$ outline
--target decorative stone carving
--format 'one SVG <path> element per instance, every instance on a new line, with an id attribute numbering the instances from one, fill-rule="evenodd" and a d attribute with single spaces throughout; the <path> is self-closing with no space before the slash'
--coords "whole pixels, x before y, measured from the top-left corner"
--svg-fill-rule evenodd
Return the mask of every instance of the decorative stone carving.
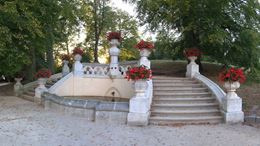
<path id="1" fill-rule="evenodd" d="M 148 58 L 151 53 L 152 52 L 148 49 L 144 49 L 140 50 L 140 55 L 141 57 L 139 61 L 139 65 L 143 65 L 149 68 L 150 68 L 151 64 L 149 60 L 148 59 Z"/>
<path id="2" fill-rule="evenodd" d="M 73 66 L 73 71 L 75 76 L 83 76 L 84 72 L 82 63 L 80 62 L 82 58 L 82 56 L 78 54 L 77 54 L 74 56 L 75 62 Z"/>
<path id="3" fill-rule="evenodd" d="M 68 65 L 69 61 L 65 60 L 63 60 L 62 76 L 63 76 L 63 77 L 70 73 L 70 69 Z"/>
<path id="4" fill-rule="evenodd" d="M 119 75 L 120 75 L 119 69 L 118 58 L 120 51 L 120 49 L 116 47 L 120 44 L 118 40 L 119 39 L 112 39 L 110 42 L 111 47 L 109 51 L 110 56 L 109 75 L 113 78 L 114 78 Z"/>
<path id="5" fill-rule="evenodd" d="M 22 78 L 15 78 L 16 84 L 14 86 L 14 90 L 15 96 L 20 96 L 22 94 L 23 90 L 23 85 L 21 84 Z"/>
<path id="6" fill-rule="evenodd" d="M 225 99 L 224 97 L 223 105 L 223 109 L 225 112 L 225 119 L 226 123 L 234 123 L 243 122 L 244 120 L 244 114 L 242 110 L 242 99 L 235 93 L 236 89 L 238 89 L 240 87 L 240 83 L 238 81 L 236 82 L 225 82 L 224 85 L 223 85 L 227 92 Z"/>
<path id="7" fill-rule="evenodd" d="M 199 67 L 195 62 L 195 60 L 198 58 L 195 56 L 189 56 L 188 58 L 190 61 L 191 62 L 187 65 L 186 70 L 187 70 L 186 73 L 186 77 L 193 78 L 197 72 L 198 74 L 199 72 Z"/>

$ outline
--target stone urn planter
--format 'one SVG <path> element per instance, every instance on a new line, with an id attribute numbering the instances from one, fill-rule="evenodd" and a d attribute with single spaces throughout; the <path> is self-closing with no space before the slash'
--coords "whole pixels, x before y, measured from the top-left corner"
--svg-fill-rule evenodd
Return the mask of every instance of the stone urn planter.
<path id="1" fill-rule="evenodd" d="M 186 57 L 190 60 L 190 62 L 186 67 L 186 77 L 193 78 L 197 72 L 198 74 L 199 72 L 199 67 L 195 62 L 195 61 L 197 58 L 197 56 L 188 56 L 190 57 Z"/>
<path id="2" fill-rule="evenodd" d="M 149 68 L 150 68 L 150 60 L 149 62 L 148 58 L 151 53 L 150 49 L 144 48 L 140 50 L 140 57 L 141 57 L 139 61 L 139 65 L 143 65 Z"/>
<path id="3" fill-rule="evenodd" d="M 79 54 L 77 54 L 74 56 L 74 60 L 77 62 L 80 62 L 82 58 L 83 57 Z"/>
<path id="4" fill-rule="evenodd" d="M 239 98 L 236 93 L 235 91 L 240 87 L 240 85 L 239 81 L 234 81 L 236 82 L 225 82 L 223 85 L 224 89 L 225 88 L 227 92 L 227 98 L 232 99 L 234 99 Z"/>
<path id="5" fill-rule="evenodd" d="M 63 60 L 63 64 L 62 73 L 63 77 L 67 75 L 68 73 L 69 75 L 70 69 L 68 65 L 69 61 L 67 60 Z"/>
<path id="6" fill-rule="evenodd" d="M 189 59 L 191 64 L 196 64 L 195 61 L 197 58 L 197 56 L 189 56 L 188 59 Z"/>
<path id="7" fill-rule="evenodd" d="M 134 82 L 134 90 L 136 94 L 135 97 L 138 98 L 144 98 L 145 96 L 145 92 L 148 86 L 147 81 L 145 80 L 138 80 Z"/>
<path id="8" fill-rule="evenodd" d="M 41 94 L 44 92 L 48 91 L 48 90 L 45 85 L 46 85 L 47 79 L 48 78 L 40 78 L 36 81 L 38 81 L 38 86 L 35 90 L 35 97 L 39 98 L 40 100 L 41 98 Z"/>
<path id="9" fill-rule="evenodd" d="M 80 62 L 82 58 L 83 57 L 79 54 L 75 54 L 74 57 L 75 62 L 73 66 L 74 74 L 76 76 L 83 76 L 84 72 L 82 63 Z"/>
<path id="10" fill-rule="evenodd" d="M 40 78 L 36 81 L 38 81 L 38 87 L 36 88 L 40 88 L 46 90 L 44 89 L 48 89 L 45 87 L 47 80 L 47 78 Z"/>
<path id="11" fill-rule="evenodd" d="M 22 92 L 23 88 L 23 84 L 22 86 L 21 82 L 23 78 L 15 78 L 16 84 L 15 82 L 14 88 L 14 92 L 16 96 L 20 96 L 21 95 L 23 91 Z"/>
<path id="12" fill-rule="evenodd" d="M 112 47 L 116 47 L 120 45 L 120 43 L 118 39 L 111 39 L 109 43 L 111 46 Z"/>

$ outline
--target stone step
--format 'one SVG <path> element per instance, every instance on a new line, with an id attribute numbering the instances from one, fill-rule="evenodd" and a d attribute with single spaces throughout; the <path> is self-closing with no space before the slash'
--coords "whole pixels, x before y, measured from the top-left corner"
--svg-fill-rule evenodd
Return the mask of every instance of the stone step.
<path id="1" fill-rule="evenodd" d="M 155 103 L 157 104 L 153 103 L 151 106 L 151 110 L 166 110 L 170 111 L 179 110 L 212 110 L 214 109 L 219 110 L 219 106 L 218 103 L 214 102 L 215 103 L 179 103 L 169 104 L 159 103 L 161 104 Z"/>
<path id="2" fill-rule="evenodd" d="M 152 110 L 151 112 L 151 116 L 155 116 L 168 117 L 192 117 L 196 116 L 194 117 L 201 116 L 221 116 L 221 114 L 219 110 L 217 109 L 211 109 L 209 110 L 176 110 L 172 111 L 164 110 Z"/>
<path id="3" fill-rule="evenodd" d="M 206 97 L 210 97 L 213 95 L 209 92 L 194 93 L 184 93 L 186 92 L 180 93 L 182 92 L 178 93 L 159 93 L 155 92 L 154 95 L 154 96 L 165 97 L 177 97 L 175 98 L 180 97 L 203 97 L 208 96 Z"/>
<path id="4" fill-rule="evenodd" d="M 171 84 L 178 83 L 199 83 L 195 80 L 153 80 L 153 82 L 154 84 L 159 83 L 173 83 Z"/>
<path id="5" fill-rule="evenodd" d="M 222 123 L 223 121 L 223 117 L 221 116 L 209 116 L 193 117 L 161 117 L 155 116 L 157 117 L 150 117 L 149 124 L 160 125 L 166 125 L 183 124 L 211 124 Z"/>
<path id="6" fill-rule="evenodd" d="M 208 92 L 208 89 L 206 88 L 195 88 L 191 89 L 193 88 L 187 89 L 185 91 L 185 88 L 181 89 L 180 88 L 176 88 L 174 89 L 169 90 L 165 89 L 154 89 L 154 94 L 169 93 L 185 93 L 183 92 L 188 93 L 197 93 Z"/>
<path id="7" fill-rule="evenodd" d="M 174 87 L 178 88 L 179 86 L 179 88 L 184 87 L 193 87 L 191 88 L 198 87 L 204 87 L 204 85 L 197 83 L 185 83 L 187 84 L 181 83 L 153 83 L 153 87 L 156 88 L 157 87 L 161 87 L 176 88 Z"/>
<path id="8" fill-rule="evenodd" d="M 175 90 L 173 91 L 178 90 L 185 90 L 183 91 L 190 90 L 201 90 L 208 89 L 208 88 L 200 86 L 196 87 L 197 86 L 193 87 L 170 87 L 172 86 L 168 87 L 167 86 L 165 87 L 157 86 L 152 88 L 154 89 L 152 90 L 157 91 L 162 91 Z"/>
<path id="9" fill-rule="evenodd" d="M 162 76 L 153 76 L 153 80 L 167 80 L 171 79 L 176 80 L 193 80 L 191 78 L 181 77 L 176 77 Z"/>
<path id="10" fill-rule="evenodd" d="M 34 100 L 34 96 L 29 95 L 25 94 L 21 95 L 20 97 L 26 100 L 31 101 L 33 102 Z"/>
<path id="11" fill-rule="evenodd" d="M 31 96 L 35 97 L 33 96 L 35 96 L 35 91 L 28 91 L 23 94 L 25 94 Z"/>
<path id="12" fill-rule="evenodd" d="M 172 103 L 207 103 L 216 102 L 216 99 L 212 97 L 202 97 L 194 98 L 190 97 L 184 98 L 170 98 L 156 97 L 158 98 L 153 98 L 153 103 L 155 104 L 166 103 L 164 104 L 169 103 L 171 104 Z"/>
<path id="13" fill-rule="evenodd" d="M 159 104 L 154 104 L 153 102 L 152 107 L 157 107 L 155 106 L 159 107 L 157 106 L 168 107 L 192 107 L 190 106 L 195 107 L 199 107 L 208 106 L 206 107 L 211 106 L 215 106 L 219 104 L 216 102 L 212 103 L 184 103 L 186 104 L 179 103 L 169 104 L 171 103 L 163 104 L 165 103 L 161 104 L 163 103 Z"/>

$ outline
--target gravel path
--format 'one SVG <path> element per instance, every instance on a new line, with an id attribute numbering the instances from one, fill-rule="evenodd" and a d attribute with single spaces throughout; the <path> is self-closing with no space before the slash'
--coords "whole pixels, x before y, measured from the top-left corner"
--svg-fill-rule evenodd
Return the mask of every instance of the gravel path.
<path id="1" fill-rule="evenodd" d="M 158 126 L 136 127 L 132 127 L 125 125 L 120 125 L 101 123 L 96 123 L 88 121 L 84 118 L 75 117 L 71 117 L 57 113 L 46 111 L 41 107 L 33 103 L 11 96 L 4 97 L 0 97 L 0 146 L 100 146 L 179 146 L 260 146 L 260 129 L 251 127 L 244 125 L 227 125 L 223 124 L 215 125 L 200 125 L 176 127 Z"/>

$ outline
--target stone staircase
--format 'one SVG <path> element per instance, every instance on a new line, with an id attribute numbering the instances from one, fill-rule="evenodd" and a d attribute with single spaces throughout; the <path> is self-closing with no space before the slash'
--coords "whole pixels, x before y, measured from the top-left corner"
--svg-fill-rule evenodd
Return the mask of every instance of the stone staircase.
<path id="1" fill-rule="evenodd" d="M 160 76 L 155 76 L 153 79 L 153 88 L 154 92 L 152 104 L 151 109 L 151 115 L 149 121 L 150 124 L 161 125 L 187 124 L 196 124 L 221 123 L 223 120 L 219 107 L 219 105 L 216 99 L 208 89 L 203 84 L 198 82 L 195 80 L 187 78 L 168 77 Z"/>
<path id="2" fill-rule="evenodd" d="M 20 97 L 26 100 L 28 100 L 34 102 L 35 90 L 35 88 L 39 85 L 35 85 L 35 86 L 30 87 L 28 90 L 23 93 Z M 45 85 L 47 89 L 48 89 L 58 81 L 59 80 L 50 80 L 52 81 L 47 81 L 46 85 Z"/>

